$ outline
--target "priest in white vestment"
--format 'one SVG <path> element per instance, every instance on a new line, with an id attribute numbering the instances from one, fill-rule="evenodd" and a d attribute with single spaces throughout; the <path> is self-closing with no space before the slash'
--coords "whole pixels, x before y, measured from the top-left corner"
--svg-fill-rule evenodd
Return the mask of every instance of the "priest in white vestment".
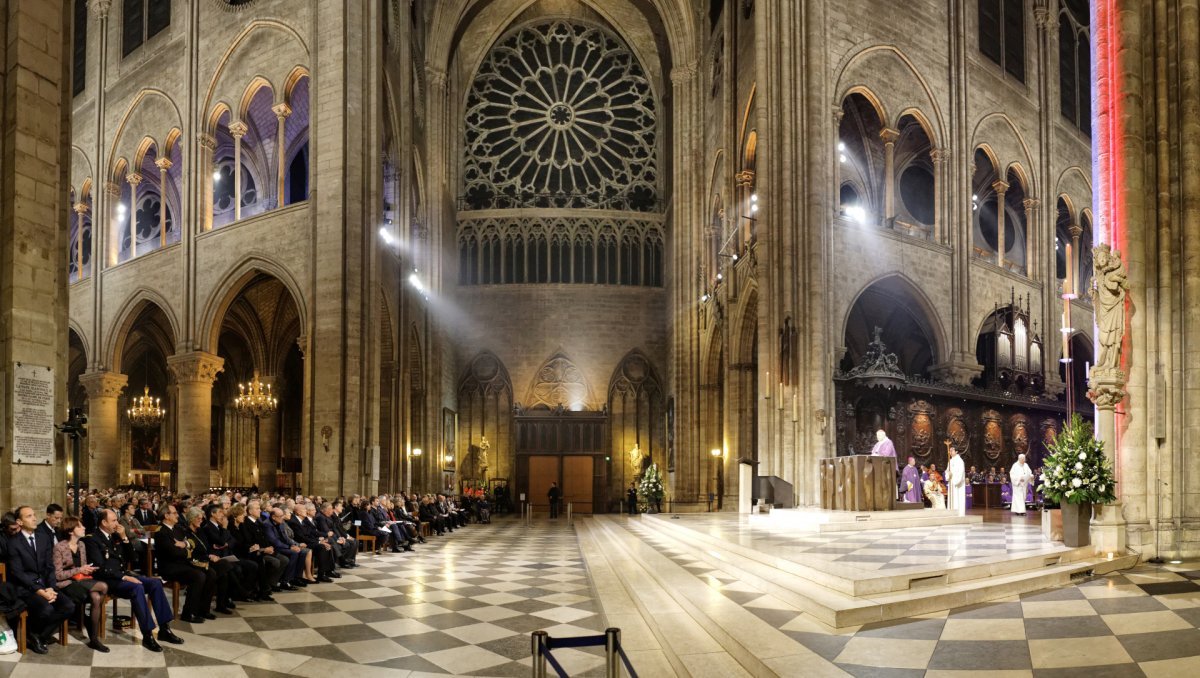
<path id="1" fill-rule="evenodd" d="M 1024 516 L 1026 512 L 1026 500 L 1028 489 L 1033 478 L 1032 469 L 1027 465 L 1025 455 L 1021 454 L 1010 470 L 1010 478 L 1012 491 L 1011 510 L 1013 514 Z"/>
<path id="2" fill-rule="evenodd" d="M 949 461 L 945 478 L 947 488 L 948 508 L 952 509 L 960 516 L 965 516 L 966 506 L 966 476 L 964 463 L 954 446 L 950 445 L 948 449 Z"/>

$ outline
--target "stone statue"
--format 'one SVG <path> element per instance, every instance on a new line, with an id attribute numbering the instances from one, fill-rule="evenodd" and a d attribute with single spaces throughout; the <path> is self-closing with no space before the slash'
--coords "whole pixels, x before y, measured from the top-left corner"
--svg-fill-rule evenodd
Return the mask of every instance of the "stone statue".
<path id="1" fill-rule="evenodd" d="M 1119 369 L 1121 346 L 1125 331 L 1125 300 L 1129 285 L 1127 274 L 1119 252 L 1112 250 L 1109 244 L 1100 244 L 1093 249 L 1094 280 L 1093 284 L 1095 311 L 1098 333 L 1099 352 L 1095 366 L 1096 370 L 1113 371 Z"/>
<path id="2" fill-rule="evenodd" d="M 479 466 L 485 471 L 489 467 L 488 452 L 490 448 L 490 444 L 485 437 L 481 437 L 479 448 Z"/>
<path id="3" fill-rule="evenodd" d="M 629 452 L 631 466 L 635 474 L 639 474 L 643 471 L 642 466 L 643 455 L 639 445 L 635 443 L 634 447 Z"/>

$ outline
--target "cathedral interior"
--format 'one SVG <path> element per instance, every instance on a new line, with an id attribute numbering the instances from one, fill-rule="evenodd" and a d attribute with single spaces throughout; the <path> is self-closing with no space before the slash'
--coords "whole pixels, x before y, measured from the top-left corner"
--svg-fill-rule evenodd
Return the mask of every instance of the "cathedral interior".
<path id="1" fill-rule="evenodd" d="M 1200 19 L 1195 0 L 911 0 L 900 7 L 853 0 L 6 0 L 0 28 L 5 33 L 0 178 L 0 497 L 3 507 L 66 501 L 66 488 L 132 488 L 181 496 L 228 490 L 335 496 L 504 490 L 544 515 L 552 482 L 579 516 L 618 514 L 650 465 L 662 473 L 664 513 L 733 513 L 746 500 L 788 509 L 820 506 L 819 459 L 869 453 L 883 429 L 902 458 L 944 469 L 951 444 L 969 467 L 1008 469 L 1022 454 L 1036 469 L 1072 415 L 1092 424 L 1117 477 L 1118 502 L 1097 508 L 1091 527 L 1113 551 L 1200 558 L 1200 467 L 1191 451 L 1199 434 L 1200 241 L 1186 235 L 1200 213 Z M 24 374 L 44 371 L 55 424 L 83 412 L 88 428 L 77 454 L 66 435 L 23 436 Z M 133 414 L 149 402 L 164 411 L 150 427 Z M 247 393 L 273 398 L 269 412 L 244 408 Z"/>

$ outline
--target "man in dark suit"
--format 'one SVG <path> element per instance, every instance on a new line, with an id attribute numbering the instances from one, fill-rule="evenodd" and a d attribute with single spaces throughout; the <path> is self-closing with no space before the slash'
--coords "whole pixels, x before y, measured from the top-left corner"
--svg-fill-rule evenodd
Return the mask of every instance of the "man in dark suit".
<path id="1" fill-rule="evenodd" d="M 153 635 L 156 619 L 159 627 L 158 639 L 175 644 L 183 644 L 183 640 L 171 632 L 168 623 L 174 619 L 171 604 L 164 592 L 161 580 L 155 577 L 144 577 L 133 574 L 126 565 L 131 555 L 131 548 L 117 519 L 116 512 L 100 508 L 98 512 L 98 526 L 95 533 L 86 538 L 88 561 L 97 568 L 92 577 L 108 584 L 109 595 L 130 600 L 134 616 L 137 620 L 143 636 L 142 646 L 157 653 L 163 651 Z M 147 604 L 148 595 L 155 611 L 152 619 Z"/>
<path id="2" fill-rule="evenodd" d="M 20 506 L 15 513 L 22 531 L 10 538 L 9 545 L 8 578 L 16 585 L 20 595 L 30 613 L 30 633 L 27 639 L 29 648 L 39 654 L 47 654 L 47 647 L 60 623 L 74 612 L 74 603 L 66 596 L 58 594 L 55 585 L 56 581 L 52 556 L 53 543 L 37 530 L 38 523 L 34 510 L 28 506 Z"/>
<path id="3" fill-rule="evenodd" d="M 295 506 L 292 519 L 288 521 L 293 533 L 295 541 L 305 546 L 313 553 L 314 569 L 318 582 L 329 583 L 333 581 L 331 575 L 334 565 L 334 555 L 331 546 L 307 516 L 307 505 L 298 502 Z"/>
<path id="4" fill-rule="evenodd" d="M 288 559 L 277 554 L 266 533 L 265 525 L 261 519 L 261 502 L 257 499 L 251 499 L 247 504 L 246 517 L 241 526 L 239 541 L 243 544 L 244 550 L 238 557 L 248 557 L 256 560 L 260 563 L 259 600 L 272 601 L 271 593 L 286 590 L 290 591 L 296 589 L 289 583 L 281 580 L 287 567 Z"/>
<path id="5" fill-rule="evenodd" d="M 205 519 L 198 532 L 212 554 L 219 556 L 222 560 L 213 564 L 216 571 L 227 579 L 227 592 L 225 596 L 218 596 L 217 607 L 225 609 L 235 609 L 236 605 L 233 600 L 249 602 L 250 590 L 258 578 L 258 564 L 252 561 L 237 559 L 233 551 L 233 536 L 223 523 L 227 522 L 221 504 L 211 504 L 205 507 Z"/>
<path id="6" fill-rule="evenodd" d="M 267 538 L 274 548 L 276 554 L 289 559 L 282 580 L 299 587 L 306 587 L 308 582 L 303 579 L 304 565 L 309 550 L 290 538 L 284 529 L 284 511 L 276 506 L 271 513 L 271 524 L 265 527 Z"/>
<path id="7" fill-rule="evenodd" d="M 84 500 L 84 504 L 81 508 L 81 519 L 86 531 L 88 535 L 92 534 L 96 531 L 100 518 L 99 500 L 93 495 L 88 495 Z"/>
<path id="8" fill-rule="evenodd" d="M 37 532 L 43 535 L 49 539 L 52 546 L 56 544 L 59 540 L 59 530 L 64 513 L 62 507 L 56 503 L 52 503 L 47 506 L 45 518 L 38 526 Z"/>
<path id="9" fill-rule="evenodd" d="M 344 568 L 350 569 L 356 567 L 355 562 L 357 550 L 357 543 L 346 531 L 342 523 L 338 518 L 341 508 L 341 501 L 332 504 L 325 502 L 321 507 L 315 521 L 318 530 L 331 543 L 340 565 Z"/>
<path id="10" fill-rule="evenodd" d="M 216 619 L 208 610 L 215 593 L 217 581 L 215 570 L 196 564 L 205 562 L 189 556 L 189 547 L 184 529 L 179 523 L 179 517 L 175 507 L 168 504 L 165 508 L 160 529 L 154 533 L 154 549 L 158 562 L 158 572 L 165 580 L 178 582 L 186 588 L 186 600 L 180 617 L 182 621 L 194 624 L 201 624 L 207 619 Z"/>
<path id="11" fill-rule="evenodd" d="M 149 526 L 159 524 L 159 519 L 158 514 L 154 511 L 148 498 L 143 498 L 140 503 L 139 508 L 135 511 L 135 515 L 139 522 L 144 526 Z"/>

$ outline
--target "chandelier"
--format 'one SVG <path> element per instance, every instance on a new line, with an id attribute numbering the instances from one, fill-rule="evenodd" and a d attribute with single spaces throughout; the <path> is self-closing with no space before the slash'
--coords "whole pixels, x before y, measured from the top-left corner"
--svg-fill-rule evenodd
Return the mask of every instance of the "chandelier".
<path id="1" fill-rule="evenodd" d="M 159 427 L 165 416 L 165 409 L 161 407 L 159 398 L 152 398 L 149 394 L 149 388 L 147 384 L 142 396 L 134 398 L 131 406 L 127 411 L 130 422 L 134 427 L 143 428 L 150 428 Z"/>
<path id="2" fill-rule="evenodd" d="M 252 380 L 249 384 L 238 384 L 239 394 L 235 401 L 235 407 L 241 415 L 257 419 L 269 416 L 277 410 L 278 401 L 272 394 L 270 384 L 263 384 L 259 378 L 258 370 L 255 370 Z"/>

